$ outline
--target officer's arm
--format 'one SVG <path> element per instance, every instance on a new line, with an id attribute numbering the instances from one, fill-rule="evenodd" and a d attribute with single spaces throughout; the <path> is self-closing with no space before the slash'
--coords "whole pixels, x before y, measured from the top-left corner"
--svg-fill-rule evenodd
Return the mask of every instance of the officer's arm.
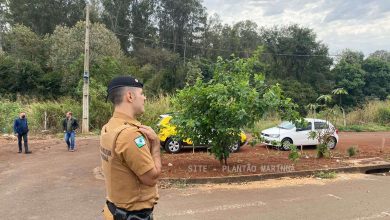
<path id="1" fill-rule="evenodd" d="M 143 184 L 150 186 L 154 186 L 157 184 L 159 177 L 161 173 L 161 165 L 160 150 L 160 146 L 153 146 L 151 152 L 153 159 L 155 167 L 150 170 L 144 174 L 138 177 Z M 158 152 L 154 152 L 157 151 L 154 149 L 158 149 Z"/>
<path id="2" fill-rule="evenodd" d="M 123 160 L 128 166 L 137 176 L 142 183 L 149 186 L 155 186 L 161 171 L 160 146 L 157 147 L 153 144 L 151 149 L 146 141 L 144 141 L 144 136 L 139 132 L 135 132 L 130 129 L 126 129 L 122 132 L 121 132 L 117 139 L 117 143 L 116 150 L 118 154 L 122 155 Z"/>

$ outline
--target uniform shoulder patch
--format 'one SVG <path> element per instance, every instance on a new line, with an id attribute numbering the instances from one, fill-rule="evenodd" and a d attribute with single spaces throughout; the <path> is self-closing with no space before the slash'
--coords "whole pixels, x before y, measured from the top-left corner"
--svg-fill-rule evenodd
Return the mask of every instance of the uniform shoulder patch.
<path id="1" fill-rule="evenodd" d="M 139 136 L 136 138 L 134 140 L 138 148 L 142 148 L 146 143 L 145 139 L 142 135 L 140 136 Z"/>

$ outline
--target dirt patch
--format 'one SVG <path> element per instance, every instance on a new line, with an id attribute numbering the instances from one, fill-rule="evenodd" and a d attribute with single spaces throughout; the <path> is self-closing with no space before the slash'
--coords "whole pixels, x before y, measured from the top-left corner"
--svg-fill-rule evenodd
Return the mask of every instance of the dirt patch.
<path id="1" fill-rule="evenodd" d="M 346 174 L 342 173 L 338 174 L 337 178 L 333 179 L 306 178 L 289 178 L 289 177 L 277 179 L 272 179 L 263 181 L 247 182 L 243 183 L 219 184 L 205 184 L 193 186 L 203 190 L 226 189 L 238 190 L 257 189 L 272 188 L 276 188 L 292 186 L 318 185 L 323 185 L 334 182 L 350 180 L 359 179 L 363 179 L 367 178 L 367 175 L 361 174 Z"/>
<path id="2" fill-rule="evenodd" d="M 162 175 L 163 178 L 182 178 L 215 177 L 232 176 L 256 174 L 298 171 L 343 167 L 372 164 L 390 160 L 390 132 L 364 132 L 360 133 L 352 132 L 342 132 L 340 135 L 340 142 L 332 153 L 332 159 L 316 159 L 316 151 L 314 146 L 303 148 L 301 159 L 296 164 L 287 159 L 289 152 L 281 151 L 274 149 L 268 149 L 263 145 L 258 145 L 254 147 L 248 146 L 242 147 L 240 151 L 231 155 L 228 161 L 229 166 L 221 166 L 219 162 L 204 149 L 197 149 L 194 154 L 191 149 L 185 150 L 178 154 L 170 154 L 166 153 L 162 154 L 162 162 L 163 166 Z M 56 138 L 32 137 L 29 141 L 30 148 L 34 153 L 31 155 L 21 155 L 17 154 L 17 141 L 13 139 L 0 138 L 0 173 L 12 165 L 14 161 L 22 157 L 30 157 L 38 154 L 42 160 L 51 158 L 55 155 L 67 153 L 65 144 L 62 139 Z M 77 137 L 76 147 L 87 152 L 98 152 L 99 141 L 97 137 Z M 359 153 L 351 159 L 347 155 L 347 149 L 352 146 L 358 147 Z M 101 180 L 101 173 L 97 167 L 95 170 L 91 170 L 92 175 Z M 83 160 L 78 163 L 85 163 Z"/>
<path id="3" fill-rule="evenodd" d="M 258 145 L 254 147 L 248 146 L 242 147 L 240 151 L 231 155 L 228 161 L 228 166 L 221 166 L 219 162 L 204 149 L 200 149 L 193 153 L 191 149 L 185 150 L 178 154 L 163 154 L 162 163 L 163 161 L 163 172 L 162 176 L 166 178 L 180 178 L 213 177 L 231 176 L 255 174 L 268 173 L 297 171 L 343 167 L 383 163 L 383 161 L 390 161 L 390 132 L 343 132 L 339 134 L 340 140 L 335 150 L 332 150 L 332 159 L 316 159 L 316 147 L 312 146 L 304 147 L 301 158 L 296 164 L 287 159 L 289 152 L 268 148 L 263 145 Z M 356 147 L 359 151 L 357 155 L 351 158 L 347 156 L 347 149 L 352 146 Z"/>

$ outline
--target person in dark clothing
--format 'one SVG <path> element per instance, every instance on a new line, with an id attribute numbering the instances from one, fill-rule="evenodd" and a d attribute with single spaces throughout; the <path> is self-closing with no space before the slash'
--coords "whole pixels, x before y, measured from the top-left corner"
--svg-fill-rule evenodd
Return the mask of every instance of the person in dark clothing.
<path id="1" fill-rule="evenodd" d="M 77 119 L 72 116 L 72 112 L 68 112 L 66 113 L 66 117 L 63 121 L 63 128 L 65 135 L 65 142 L 67 143 L 68 151 L 73 152 L 74 152 L 75 148 L 75 130 L 78 129 L 79 125 L 78 124 Z"/>
<path id="2" fill-rule="evenodd" d="M 25 153 L 27 154 L 31 153 L 28 148 L 28 133 L 29 131 L 28 124 L 25 112 L 21 112 L 19 115 L 19 116 L 14 122 L 14 132 L 16 136 L 17 134 L 18 140 L 18 145 L 19 149 L 18 153 L 22 153 L 22 138 L 24 142 Z"/>

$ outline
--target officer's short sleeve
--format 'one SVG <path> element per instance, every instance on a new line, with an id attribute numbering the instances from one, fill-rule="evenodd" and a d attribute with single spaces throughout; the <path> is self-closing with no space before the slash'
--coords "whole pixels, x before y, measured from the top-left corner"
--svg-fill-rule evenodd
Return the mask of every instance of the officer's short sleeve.
<path id="1" fill-rule="evenodd" d="M 131 129 L 126 129 L 120 133 L 117 139 L 115 151 L 123 160 L 128 166 L 137 176 L 141 176 L 155 167 L 155 165 L 147 142 L 145 137 L 139 132 L 137 132 Z"/>

